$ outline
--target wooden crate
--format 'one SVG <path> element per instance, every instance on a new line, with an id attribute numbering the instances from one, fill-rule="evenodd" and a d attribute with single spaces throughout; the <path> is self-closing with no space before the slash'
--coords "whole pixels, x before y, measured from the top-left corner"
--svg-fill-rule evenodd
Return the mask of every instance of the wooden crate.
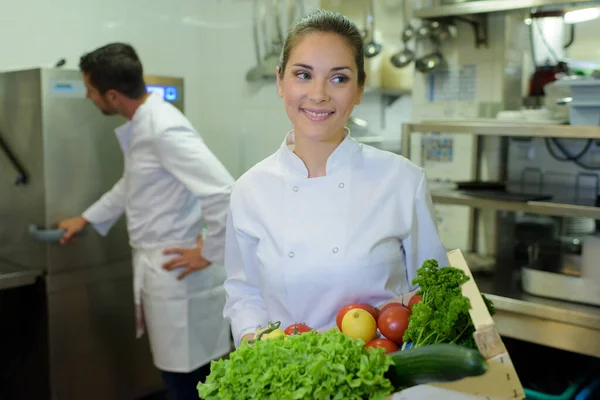
<path id="1" fill-rule="evenodd" d="M 525 399 L 525 394 L 510 357 L 495 327 L 495 323 L 486 306 L 461 250 L 448 251 L 448 258 L 451 266 L 462 269 L 471 279 L 462 286 L 462 293 L 470 299 L 471 305 L 470 315 L 472 319 L 476 330 L 474 338 L 480 351 L 488 361 L 489 365 L 488 371 L 483 376 L 467 378 L 458 381 L 447 383 L 436 383 L 421 385 L 396 393 L 389 397 L 390 400 L 438 399 L 451 400 L 494 400 Z M 403 299 L 402 303 L 407 303 L 408 299 Z"/>

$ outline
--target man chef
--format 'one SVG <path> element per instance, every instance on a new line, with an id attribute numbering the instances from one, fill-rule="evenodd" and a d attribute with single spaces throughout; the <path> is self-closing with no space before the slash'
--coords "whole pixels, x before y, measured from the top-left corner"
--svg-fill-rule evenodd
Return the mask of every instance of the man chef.
<path id="1" fill-rule="evenodd" d="M 226 221 L 230 195 L 234 180 L 228 171 L 210 150 L 185 116 L 156 93 L 147 93 L 142 64 L 135 50 L 129 44 L 111 43 L 80 57 L 80 67 L 89 98 L 104 115 L 123 115 L 128 121 L 114 131 L 126 159 L 123 176 L 113 187 L 79 216 L 61 222 L 58 227 L 65 230 L 61 243 L 73 241 L 76 234 L 90 224 L 104 236 L 124 212 L 126 218 L 130 244 L 133 249 L 134 294 L 138 338 L 147 330 L 155 365 L 161 372 L 168 390 L 174 400 L 197 399 L 196 385 L 204 372 L 201 367 L 231 350 L 229 326 L 221 314 L 225 303 L 223 256 Z"/>

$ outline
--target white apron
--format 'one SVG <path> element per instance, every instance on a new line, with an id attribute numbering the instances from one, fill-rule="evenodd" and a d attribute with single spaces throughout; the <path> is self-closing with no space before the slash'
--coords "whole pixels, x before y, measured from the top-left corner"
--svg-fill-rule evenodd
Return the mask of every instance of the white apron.
<path id="1" fill-rule="evenodd" d="M 101 235 L 106 235 L 114 223 L 126 213 L 129 239 L 133 250 L 134 286 L 138 338 L 147 329 L 155 364 L 159 369 L 175 372 L 189 372 L 231 351 L 229 325 L 221 315 L 226 296 L 222 285 L 226 274 L 222 265 L 225 221 L 233 178 L 205 144 L 184 115 L 156 94 L 152 94 L 138 110 L 130 121 L 115 130 L 116 136 L 123 151 L 125 168 L 123 176 L 112 188 L 82 214 Z M 176 280 L 181 271 L 164 271 L 161 265 L 175 255 L 163 256 L 164 248 L 196 247 L 196 239 L 202 232 L 203 223 L 207 225 L 203 254 L 218 264 L 186 276 L 182 281 Z"/>
<path id="2" fill-rule="evenodd" d="M 133 251 L 134 281 L 134 289 L 138 338 L 144 331 L 144 324 L 147 331 L 155 366 L 161 370 L 173 372 L 190 372 L 231 351 L 230 326 L 221 313 L 225 303 L 225 292 L 223 286 L 225 275 L 224 266 L 212 265 L 202 270 L 191 273 L 181 280 L 176 280 L 182 269 L 170 271 L 164 270 L 161 264 L 178 255 L 162 255 L 164 248 L 156 249 L 137 249 Z M 194 248 L 197 243 L 185 243 L 168 247 Z"/>

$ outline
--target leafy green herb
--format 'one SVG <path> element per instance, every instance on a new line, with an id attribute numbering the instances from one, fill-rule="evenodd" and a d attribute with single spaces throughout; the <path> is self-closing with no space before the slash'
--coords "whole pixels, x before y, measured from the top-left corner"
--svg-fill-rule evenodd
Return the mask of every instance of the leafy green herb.
<path id="1" fill-rule="evenodd" d="M 309 332 L 298 335 L 278 337 L 262 341 L 256 341 L 253 346 L 244 343 L 225 360 L 213 361 L 211 365 L 211 372 L 205 383 L 198 383 L 199 397 L 208 400 L 219 399 L 233 399 L 237 400 L 254 399 L 383 399 L 394 391 L 390 381 L 383 376 L 393 363 L 391 357 L 383 354 L 384 349 L 366 349 L 362 340 L 352 340 L 336 329 L 323 333 Z"/>
<path id="2" fill-rule="evenodd" d="M 473 336 L 475 330 L 469 314 L 470 302 L 468 298 L 462 294 L 461 286 L 470 279 L 462 270 L 453 267 L 439 268 L 437 260 L 427 260 L 417 271 L 417 275 L 413 281 L 413 285 L 419 285 L 420 289 L 417 293 L 421 295 L 421 302 L 413 305 L 412 314 L 409 320 L 409 325 L 403 338 L 405 343 L 411 341 L 414 348 L 439 343 L 454 343 L 468 348 L 477 349 Z M 495 311 L 491 301 L 484 296 L 482 296 L 492 316 Z"/>

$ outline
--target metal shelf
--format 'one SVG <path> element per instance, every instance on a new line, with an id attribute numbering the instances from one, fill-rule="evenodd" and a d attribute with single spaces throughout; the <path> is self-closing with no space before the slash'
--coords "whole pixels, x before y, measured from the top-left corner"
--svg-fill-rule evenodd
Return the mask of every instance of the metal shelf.
<path id="1" fill-rule="evenodd" d="M 31 270 L 22 268 L 18 268 L 0 261 L 0 290 L 9 289 L 34 284 L 39 277 L 43 276 L 44 272 L 41 270 Z"/>
<path id="2" fill-rule="evenodd" d="M 521 123 L 485 120 L 480 122 L 471 120 L 463 121 L 434 120 L 413 124 L 407 125 L 408 131 L 425 133 L 430 132 L 458 133 L 496 136 L 529 137 L 547 137 L 577 139 L 600 139 L 600 126 L 581 126 L 531 123 Z"/>
<path id="3" fill-rule="evenodd" d="M 495 305 L 497 312 L 494 318 L 498 332 L 503 336 L 510 337 L 525 341 L 596 357 L 600 357 L 600 307 L 591 306 L 529 295 L 521 290 L 518 277 L 507 274 L 484 275 L 473 271 L 473 276 L 480 291 L 485 294 Z"/>
<path id="4" fill-rule="evenodd" d="M 520 212 L 543 215 L 567 217 L 576 217 L 600 219 L 600 208 L 589 206 L 539 201 L 524 202 L 512 201 L 505 201 L 494 199 L 488 199 L 480 197 L 473 197 L 457 191 L 432 191 L 432 199 L 434 203 L 467 206 L 482 209 L 487 209 L 503 211 Z"/>
<path id="5" fill-rule="evenodd" d="M 415 10 L 413 15 L 417 18 L 440 18 L 501 12 L 521 10 L 538 7 L 549 6 L 566 5 L 571 6 L 593 4 L 595 1 L 569 0 L 481 0 L 479 1 L 470 1 L 449 5 L 445 5 Z"/>

